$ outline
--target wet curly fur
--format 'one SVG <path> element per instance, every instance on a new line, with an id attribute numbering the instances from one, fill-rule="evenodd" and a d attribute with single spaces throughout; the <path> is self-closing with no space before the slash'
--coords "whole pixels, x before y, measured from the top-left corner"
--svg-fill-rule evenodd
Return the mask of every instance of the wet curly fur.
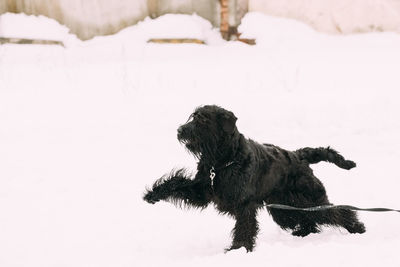
<path id="1" fill-rule="evenodd" d="M 339 167 L 348 170 L 357 165 L 352 161 L 346 160 L 337 152 L 330 148 L 304 148 L 294 151 L 288 151 L 271 144 L 260 144 L 241 135 L 236 126 L 237 119 L 233 113 L 217 106 L 210 105 L 197 108 L 186 123 L 178 129 L 178 140 L 193 154 L 199 159 L 196 176 L 192 179 L 184 169 L 174 171 L 158 180 L 144 195 L 144 200 L 153 204 L 161 200 L 166 200 L 178 205 L 184 205 L 202 209 L 212 202 L 220 213 L 231 215 L 236 221 L 235 226 L 232 232 L 233 238 L 232 244 L 227 250 L 245 247 L 248 252 L 253 250 L 259 229 L 256 216 L 260 209 L 271 203 L 289 205 L 297 207 L 309 207 L 330 204 L 323 184 L 315 177 L 309 164 L 325 161 L 333 163 Z M 319 233 L 321 225 L 342 227 L 351 233 L 365 233 L 365 226 L 358 220 L 355 211 L 335 209 L 311 212 L 274 209 L 267 208 L 273 219 L 282 229 L 291 231 L 292 235 L 304 237 L 311 233 Z M 210 179 L 210 171 L 216 174 L 214 179 Z"/>

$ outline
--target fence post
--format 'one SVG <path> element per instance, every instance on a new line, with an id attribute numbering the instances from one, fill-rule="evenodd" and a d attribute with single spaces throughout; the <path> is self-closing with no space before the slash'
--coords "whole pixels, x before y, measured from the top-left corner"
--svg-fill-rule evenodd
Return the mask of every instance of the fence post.
<path id="1" fill-rule="evenodd" d="M 220 28 L 220 32 L 223 39 L 228 40 L 229 40 L 230 36 L 229 31 L 229 0 L 218 0 L 220 1 L 221 11 L 220 18 L 221 16 Z"/>
<path id="2" fill-rule="evenodd" d="M 158 0 L 147 0 L 147 4 L 148 14 L 152 19 L 156 18 L 158 15 Z"/>

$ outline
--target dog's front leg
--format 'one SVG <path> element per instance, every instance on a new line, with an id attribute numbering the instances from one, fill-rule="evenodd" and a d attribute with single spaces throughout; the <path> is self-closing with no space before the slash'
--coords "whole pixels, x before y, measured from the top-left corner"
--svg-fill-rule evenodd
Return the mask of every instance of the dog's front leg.
<path id="1" fill-rule="evenodd" d="M 250 204 L 251 205 L 241 205 L 235 213 L 236 224 L 233 230 L 233 241 L 231 247 L 225 250 L 228 251 L 242 247 L 245 247 L 248 252 L 252 251 L 254 247 L 256 238 L 258 231 L 258 223 L 256 218 L 257 214 L 257 210 L 255 206 Z"/>
<path id="2" fill-rule="evenodd" d="M 186 204 L 194 207 L 205 208 L 211 200 L 212 192 L 210 182 L 204 175 L 203 177 L 199 171 L 193 181 L 185 172 L 182 168 L 181 170 L 176 171 L 167 176 L 162 178 L 154 183 L 152 189 L 147 191 L 144 196 L 144 200 L 152 204 L 156 203 L 160 200 L 168 200 L 176 204 Z"/>

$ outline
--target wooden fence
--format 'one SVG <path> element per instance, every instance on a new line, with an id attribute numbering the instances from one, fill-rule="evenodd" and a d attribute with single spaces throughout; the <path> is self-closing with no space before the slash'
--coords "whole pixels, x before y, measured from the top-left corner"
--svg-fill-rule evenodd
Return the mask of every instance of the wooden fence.
<path id="1" fill-rule="evenodd" d="M 148 16 L 154 18 L 169 13 L 191 14 L 196 13 L 201 16 L 210 21 L 215 27 L 219 27 L 221 23 L 221 11 L 225 12 L 222 18 L 226 19 L 224 27 L 228 26 L 234 27 L 240 24 L 240 21 L 247 11 L 247 6 L 248 0 L 121 0 L 117 1 L 101 0 L 2 0 L 0 3 L 0 14 L 7 12 L 11 12 L 18 13 L 22 12 L 31 15 L 43 15 L 52 18 L 65 25 L 82 40 L 86 40 L 98 35 L 106 35 L 115 33 L 128 26 L 133 25 Z M 220 7 L 222 2 L 223 8 Z"/>

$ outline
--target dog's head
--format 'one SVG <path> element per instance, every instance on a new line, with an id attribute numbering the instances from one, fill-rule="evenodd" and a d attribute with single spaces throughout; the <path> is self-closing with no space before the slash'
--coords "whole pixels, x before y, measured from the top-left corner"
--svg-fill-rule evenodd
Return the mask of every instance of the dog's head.
<path id="1" fill-rule="evenodd" d="M 178 140 L 187 147 L 186 148 L 198 158 L 205 154 L 210 155 L 217 156 L 218 150 L 222 146 L 227 144 L 238 132 L 236 126 L 236 121 L 237 119 L 233 113 L 215 105 L 207 105 L 198 108 L 191 114 L 187 122 L 178 129 Z"/>

